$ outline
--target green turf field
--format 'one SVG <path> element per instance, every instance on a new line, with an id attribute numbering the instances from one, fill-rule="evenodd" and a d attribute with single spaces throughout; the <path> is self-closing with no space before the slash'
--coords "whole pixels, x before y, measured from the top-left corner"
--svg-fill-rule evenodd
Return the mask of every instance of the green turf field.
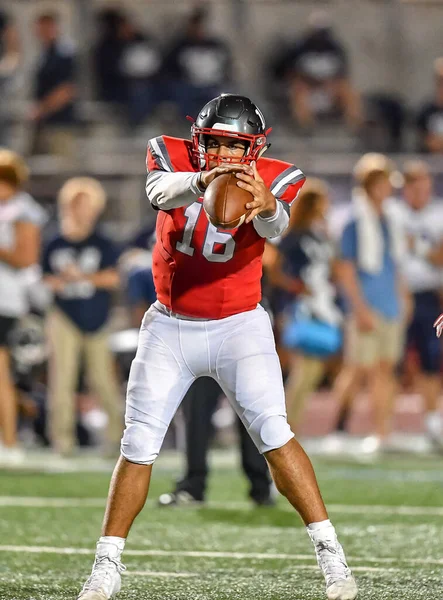
<path id="1" fill-rule="evenodd" d="M 246 500 L 246 483 L 234 465 L 217 467 L 210 480 L 210 501 L 207 507 L 199 509 L 157 509 L 152 500 L 139 517 L 129 539 L 124 557 L 127 567 L 120 600 L 319 600 L 325 597 L 322 577 L 316 567 L 310 542 L 299 519 L 281 498 L 277 508 L 252 509 Z M 439 459 L 416 459 L 401 457 L 366 466 L 349 462 L 316 460 L 315 464 L 324 495 L 361 589 L 359 598 L 373 600 L 441 600 L 443 596 L 443 507 L 443 473 Z M 0 472 L 0 600 L 57 600 L 74 599 L 79 588 L 89 573 L 109 479 L 109 473 L 38 473 Z M 179 471 L 160 460 L 154 472 L 151 499 L 170 489 L 170 481 Z"/>

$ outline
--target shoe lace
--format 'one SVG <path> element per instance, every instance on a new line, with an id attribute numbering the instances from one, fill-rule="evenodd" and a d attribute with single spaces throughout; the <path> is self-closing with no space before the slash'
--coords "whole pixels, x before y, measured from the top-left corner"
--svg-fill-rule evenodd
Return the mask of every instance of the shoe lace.
<path id="1" fill-rule="evenodd" d="M 327 583 L 330 584 L 340 579 L 345 579 L 349 573 L 349 569 L 344 559 L 344 557 L 338 542 L 321 541 L 316 544 L 316 548 L 318 553 L 320 565 L 323 571 Z"/>
<path id="2" fill-rule="evenodd" d="M 117 560 L 107 556 L 105 556 L 96 558 L 92 572 L 84 586 L 83 591 L 93 590 L 112 583 L 112 578 L 116 569 L 119 574 L 124 572 L 126 568 L 122 563 Z"/>

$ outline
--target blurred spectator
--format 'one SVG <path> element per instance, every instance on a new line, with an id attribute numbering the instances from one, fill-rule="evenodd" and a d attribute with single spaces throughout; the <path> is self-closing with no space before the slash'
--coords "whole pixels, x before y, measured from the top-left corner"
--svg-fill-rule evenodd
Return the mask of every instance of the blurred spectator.
<path id="1" fill-rule="evenodd" d="M 340 246 L 341 259 L 339 263 L 338 274 L 349 312 L 344 366 L 336 382 L 336 393 L 340 404 L 357 392 L 364 376 L 367 377 L 370 395 L 374 409 L 376 437 L 369 438 L 365 450 L 377 450 L 390 432 L 390 420 L 395 389 L 394 369 L 400 359 L 403 343 L 403 323 L 410 311 L 410 299 L 399 272 L 399 264 L 405 250 L 405 241 L 402 228 L 389 212 L 386 202 L 392 193 L 391 177 L 393 173 L 393 165 L 385 156 L 377 154 L 365 154 L 356 165 L 355 174 L 359 188 L 354 197 L 353 215 L 344 229 Z"/>
<path id="2" fill-rule="evenodd" d="M 159 505 L 165 507 L 180 505 L 189 505 L 205 501 L 207 482 L 209 472 L 207 460 L 210 443 L 213 436 L 213 427 L 211 421 L 217 407 L 222 392 L 217 382 L 209 377 L 202 377 L 193 382 L 183 401 L 183 405 L 186 427 L 186 469 L 185 476 L 177 483 L 173 492 L 162 494 L 159 499 Z M 242 465 L 243 470 L 250 483 L 249 497 L 258 506 L 271 506 L 275 503 L 271 491 L 271 480 L 266 460 L 258 451 L 240 419 L 235 417 L 239 435 Z"/>
<path id="3" fill-rule="evenodd" d="M 389 152 L 401 152 L 403 149 L 403 140 L 407 116 L 407 114 L 404 102 L 393 94 L 380 92 L 381 93 L 371 93 L 365 99 L 365 112 L 364 144 L 367 149 Z"/>
<path id="4" fill-rule="evenodd" d="M 271 241 L 266 240 L 262 263 L 263 267 L 263 273 L 261 281 L 262 291 L 262 298 L 261 303 L 266 310 L 271 320 L 275 338 L 277 351 L 283 374 L 283 378 L 286 379 L 290 366 L 290 352 L 285 348 L 281 342 L 281 336 L 283 327 L 285 323 L 285 317 L 284 310 L 300 290 L 300 286 L 297 284 L 292 292 L 282 290 L 281 287 L 274 283 L 274 269 L 279 259 L 279 253 L 277 247 L 282 238 L 275 238 Z"/>
<path id="5" fill-rule="evenodd" d="M 0 93 L 3 99 L 2 105 L 0 107 L 0 145 L 6 145 L 8 116 L 6 109 L 9 89 L 11 81 L 19 66 L 21 58 L 21 51 L 18 33 L 14 25 L 4 12 L 0 11 Z"/>
<path id="6" fill-rule="evenodd" d="M 297 294 L 297 299 L 291 305 L 287 315 L 287 323 L 283 336 L 283 341 L 292 351 L 289 375 L 285 387 L 288 421 L 293 431 L 297 430 L 306 399 L 318 386 L 325 374 L 328 359 L 341 349 L 341 334 L 340 327 L 342 316 L 335 303 L 335 289 L 331 282 L 333 253 L 333 247 L 327 236 L 325 223 L 329 206 L 328 191 L 326 185 L 320 180 L 308 179 L 300 193 L 296 203 L 291 212 L 290 228 L 279 244 L 276 260 L 270 272 L 271 283 L 292 295 Z"/>
<path id="7" fill-rule="evenodd" d="M 171 83 L 171 99 L 177 103 L 183 115 L 196 116 L 200 108 L 223 91 L 223 87 L 231 81 L 232 61 L 231 51 L 225 42 L 209 35 L 206 31 L 207 14 L 205 9 L 198 8 L 191 15 L 187 23 L 184 35 L 178 39 L 167 54 L 163 65 L 164 73 Z"/>
<path id="8" fill-rule="evenodd" d="M 141 124 L 146 118 L 150 116 L 155 108 L 164 98 L 163 85 L 160 81 L 160 70 L 162 58 L 158 45 L 153 38 L 137 29 L 127 17 L 121 24 L 121 34 L 124 46 L 119 66 L 125 81 L 127 100 L 128 119 L 131 126 L 135 127 Z"/>
<path id="9" fill-rule="evenodd" d="M 129 124 L 134 127 L 140 125 L 163 99 L 163 86 L 160 81 L 159 75 L 162 59 L 158 45 L 153 38 L 141 32 L 127 16 L 115 9 L 106 9 L 99 14 L 99 22 L 101 31 L 99 41 L 94 51 L 94 60 L 98 89 L 98 98 L 107 102 L 124 104 Z"/>
<path id="10" fill-rule="evenodd" d="M 130 309 L 132 326 L 139 328 L 144 315 L 151 304 L 155 302 L 156 296 L 152 271 L 152 250 L 155 243 L 156 234 L 154 226 L 147 226 L 137 235 L 121 258 L 120 263 L 126 276 L 126 294 Z"/>
<path id="11" fill-rule="evenodd" d="M 18 322 L 28 311 L 28 305 L 25 286 L 23 284 L 21 270 L 39 262 L 40 230 L 45 218 L 44 210 L 22 189 L 28 175 L 28 169 L 20 156 L 6 149 L 0 149 L 0 327 L 0 430 L 2 434 L 2 446 L 1 453 L 12 461 L 19 460 L 22 456 L 17 444 L 17 398 L 11 374 L 11 340 L 13 331 Z"/>
<path id="12" fill-rule="evenodd" d="M 121 28 L 125 18 L 123 14 L 117 9 L 109 8 L 103 10 L 97 15 L 98 41 L 93 51 L 94 74 L 97 87 L 97 98 L 102 101 L 112 103 L 124 103 L 126 99 L 126 92 L 125 79 L 121 71 L 120 66 L 121 59 L 124 47 L 124 43 L 121 33 Z"/>
<path id="13" fill-rule="evenodd" d="M 426 163 L 419 161 L 409 161 L 404 168 L 405 227 L 410 238 L 409 250 L 403 262 L 403 270 L 406 281 L 414 299 L 414 312 L 408 332 L 408 344 L 413 346 L 419 358 L 419 388 L 424 400 L 426 431 L 432 443 L 440 450 L 443 446 L 443 430 L 442 417 L 438 410 L 438 401 L 441 390 L 441 378 L 442 354 L 441 341 L 436 337 L 433 322 L 442 311 L 441 289 L 443 284 L 443 273 L 440 248 L 443 242 L 443 208 L 440 203 L 432 202 L 433 185 L 432 178 Z"/>
<path id="14" fill-rule="evenodd" d="M 38 17 L 36 21 L 36 34 L 42 45 L 42 52 L 34 76 L 34 103 L 30 115 L 31 120 L 35 123 L 34 144 L 33 150 L 37 153 L 46 153 L 73 158 L 75 154 L 75 126 L 77 122 L 75 112 L 75 100 L 77 92 L 75 81 L 75 58 L 72 47 L 67 43 L 60 40 L 58 17 L 54 14 L 47 13 Z"/>
<path id="15" fill-rule="evenodd" d="M 76 416 L 75 395 L 78 379 L 80 359 L 84 353 L 84 362 L 90 385 L 97 394 L 108 415 L 108 425 L 107 440 L 110 451 L 116 452 L 122 431 L 122 409 L 113 360 L 108 345 L 108 332 L 111 304 L 111 292 L 119 286 L 119 279 L 116 267 L 118 256 L 115 245 L 96 228 L 96 221 L 106 205 L 105 191 L 95 179 L 81 177 L 68 180 L 60 191 L 58 200 L 60 213 L 60 233 L 46 245 L 43 257 L 43 269 L 46 283 L 55 293 L 54 303 L 48 318 L 48 330 L 51 346 L 49 391 L 50 401 L 50 437 L 55 449 L 62 454 L 69 454 L 73 451 Z"/>
<path id="16" fill-rule="evenodd" d="M 46 373 L 48 353 L 48 345 L 45 330 L 45 321 L 43 317 L 34 313 L 31 308 L 31 312 L 21 319 L 14 327 L 9 339 L 12 370 L 16 386 L 19 412 L 19 436 L 26 445 L 32 441 L 48 446 L 45 431 L 46 389 L 42 382 L 42 377 Z"/>
<path id="17" fill-rule="evenodd" d="M 279 64 L 275 66 L 275 72 L 287 80 L 291 108 L 293 117 L 301 127 L 309 129 L 315 125 L 318 116 L 326 114 L 333 114 L 338 111 L 344 115 L 349 125 L 356 130 L 362 123 L 362 109 L 359 95 L 352 87 L 349 78 L 348 58 L 345 50 L 334 34 L 327 14 L 320 10 L 312 14 L 310 18 L 310 28 L 302 39 L 291 47 L 280 57 Z"/>
<path id="18" fill-rule="evenodd" d="M 435 88 L 435 92 L 434 99 L 423 106 L 418 117 L 418 131 L 420 139 L 420 150 L 429 152 L 438 153 L 443 152 L 443 57 L 437 59 L 434 64 Z"/>

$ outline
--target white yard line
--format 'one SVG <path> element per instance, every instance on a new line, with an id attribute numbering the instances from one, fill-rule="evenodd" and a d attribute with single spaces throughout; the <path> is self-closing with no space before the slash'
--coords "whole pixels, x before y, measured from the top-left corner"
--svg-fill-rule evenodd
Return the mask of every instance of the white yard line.
<path id="1" fill-rule="evenodd" d="M 126 549 L 125 556 L 181 557 L 192 558 L 206 558 L 223 559 L 246 560 L 291 560 L 295 561 L 314 560 L 314 554 L 259 553 L 230 552 L 196 551 L 154 550 L 136 550 Z M 10 552 L 40 554 L 89 555 L 93 555 L 95 549 L 45 546 L 28 546 L 0 545 L 0 552 Z M 394 563 L 399 563 L 407 565 L 443 565 L 443 559 L 426 559 L 387 557 L 378 558 L 370 557 L 355 557 L 349 556 L 350 562 L 377 563 L 387 564 Z"/>
<path id="2" fill-rule="evenodd" d="M 406 567 L 381 567 L 359 566 L 352 566 L 352 572 L 369 572 L 380 573 L 401 572 L 408 568 Z M 310 567 L 313 569 L 318 569 L 317 565 Z"/>
<path id="3" fill-rule="evenodd" d="M 328 508 L 331 512 L 352 514 L 416 516 L 443 516 L 443 507 L 437 507 L 401 506 L 379 505 L 359 505 L 329 504 Z M 0 507 L 22 507 L 53 508 L 62 508 L 71 507 L 75 508 L 84 507 L 104 507 L 106 502 L 106 498 L 55 498 L 11 496 L 0 496 Z M 252 503 L 239 501 L 237 502 L 208 502 L 205 506 L 210 509 L 227 510 L 249 510 L 253 509 Z M 292 512 L 294 509 L 289 505 L 283 504 L 277 509 Z M 185 509 L 198 510 L 202 507 L 189 507 Z M 150 500 L 147 505 L 153 505 L 155 500 Z"/>
<path id="4" fill-rule="evenodd" d="M 175 572 L 166 572 L 144 571 L 126 571 L 123 576 L 124 577 L 130 576 L 147 577 L 174 578 L 184 578 L 201 577 L 201 573 Z M 355 572 L 367 572 L 382 573 L 401 572 L 405 569 L 400 568 L 380 567 L 354 566 L 352 570 Z M 309 570 L 318 571 L 319 567 L 316 565 L 294 565 L 290 568 L 295 571 L 298 570 Z"/>
<path id="5" fill-rule="evenodd" d="M 124 577 L 131 576 L 148 577 L 171 578 L 185 578 L 200 577 L 201 575 L 196 573 L 178 572 L 167 572 L 145 571 L 127 571 L 124 573 Z"/>
<path id="6" fill-rule="evenodd" d="M 52 508 L 62 508 L 71 507 L 75 508 L 80 507 L 104 507 L 106 503 L 106 498 L 60 498 L 38 497 L 0 496 L 0 507 L 21 507 Z"/>
<path id="7" fill-rule="evenodd" d="M 402 506 L 380 505 L 356 505 L 334 504 L 328 504 L 327 507 L 330 512 L 354 514 L 361 514 L 384 515 L 390 516 L 392 515 L 415 516 L 443 516 L 443 507 L 437 507 Z M 209 502 L 206 506 L 210 508 L 232 510 L 239 510 L 254 509 L 252 503 L 240 502 Z M 294 509 L 288 504 L 278 505 L 279 510 L 294 512 Z"/>

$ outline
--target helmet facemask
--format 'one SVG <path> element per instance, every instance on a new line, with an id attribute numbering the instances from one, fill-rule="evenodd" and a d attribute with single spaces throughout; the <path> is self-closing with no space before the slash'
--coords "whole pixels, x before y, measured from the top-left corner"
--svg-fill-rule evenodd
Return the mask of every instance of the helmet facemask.
<path id="1" fill-rule="evenodd" d="M 208 170 L 209 162 L 219 164 L 236 164 L 240 163 L 247 164 L 257 160 L 268 148 L 266 135 L 270 130 L 260 134 L 255 135 L 239 133 L 228 129 L 224 130 L 218 129 L 196 127 L 194 123 L 191 128 L 192 140 L 192 157 L 201 170 Z M 206 145 L 207 138 L 211 136 L 234 138 L 246 143 L 246 150 L 243 157 L 226 157 L 208 153 Z"/>

